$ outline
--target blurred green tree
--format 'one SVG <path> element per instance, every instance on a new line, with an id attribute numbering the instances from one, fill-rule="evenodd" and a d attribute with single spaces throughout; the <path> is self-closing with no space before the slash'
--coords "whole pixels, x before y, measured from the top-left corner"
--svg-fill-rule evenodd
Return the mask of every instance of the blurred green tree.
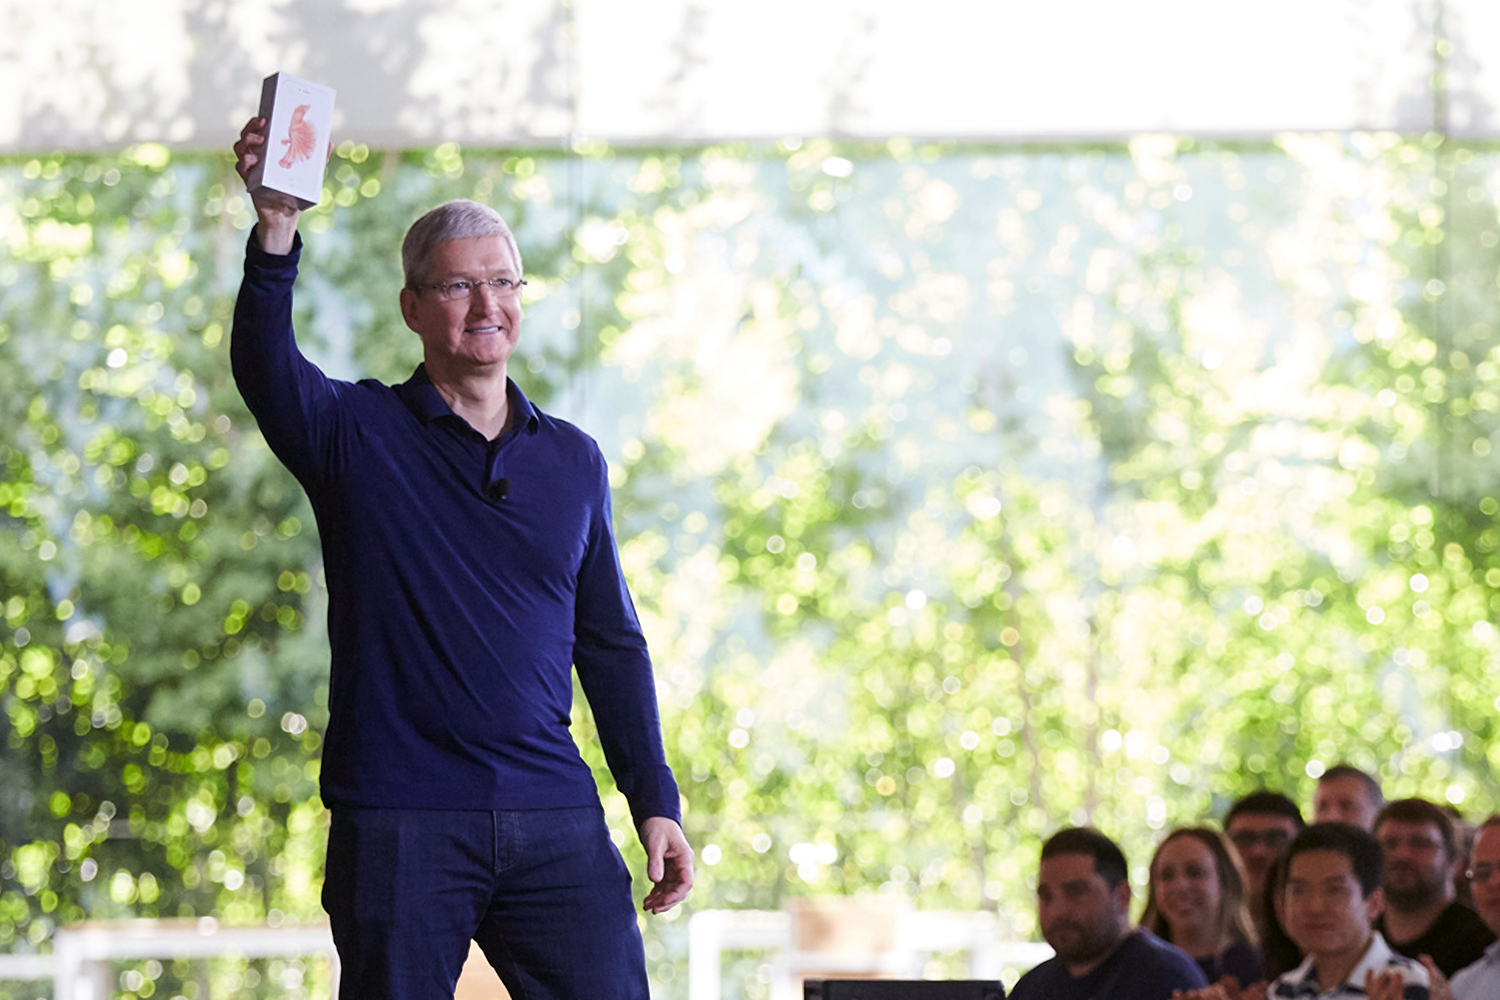
<path id="1" fill-rule="evenodd" d="M 1351 135 L 1235 147 L 1153 135 L 1118 146 L 1047 150 L 809 143 L 625 152 L 589 143 L 568 154 L 336 149 L 323 205 L 308 214 L 297 319 L 303 348 L 334 376 L 403 379 L 420 356 L 395 307 L 400 235 L 433 203 L 462 195 L 494 203 L 514 224 L 532 282 L 518 378 L 537 401 L 597 434 L 611 462 L 623 556 L 656 657 L 667 741 L 700 857 L 700 885 L 687 908 L 776 907 L 795 895 L 884 892 L 936 907 L 993 907 L 1010 934 L 1035 935 L 1029 885 L 1039 838 L 1061 824 L 1091 822 L 1120 838 L 1139 867 L 1165 828 L 1220 814 L 1230 798 L 1264 784 L 1305 800 L 1313 775 L 1342 759 L 1376 770 L 1393 794 L 1428 794 L 1477 813 L 1496 806 L 1500 502 L 1489 459 L 1500 407 L 1493 301 L 1499 264 L 1495 154 L 1417 138 Z M 110 155 L 24 158 L 0 163 L 0 505 L 1 702 L 9 720 L 0 796 L 0 947 L 43 950 L 59 922 L 115 916 L 213 916 L 233 922 L 315 919 L 324 819 L 315 784 L 326 693 L 325 604 L 313 517 L 295 483 L 267 452 L 229 379 L 225 338 L 251 213 L 226 159 L 145 146 Z M 291 965 L 199 985 L 190 966 L 145 963 L 121 980 L 122 995 L 304 996 L 326 988 Z M 681 993 L 687 935 L 680 915 L 647 924 L 652 974 L 665 994 Z M 610 786 L 582 704 L 575 720 L 585 756 Z M 621 800 L 605 804 L 633 863 L 640 863 Z M 730 995 L 764 996 L 764 984 L 737 972 Z"/>

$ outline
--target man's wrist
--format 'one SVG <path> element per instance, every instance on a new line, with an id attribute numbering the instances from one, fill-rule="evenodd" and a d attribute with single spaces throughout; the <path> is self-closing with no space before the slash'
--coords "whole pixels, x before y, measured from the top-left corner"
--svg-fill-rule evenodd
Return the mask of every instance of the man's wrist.
<path id="1" fill-rule="evenodd" d="M 654 810 L 646 811 L 636 824 L 638 830 L 642 830 L 654 819 L 663 819 L 671 821 L 680 828 L 681 824 L 680 814 L 675 815 L 664 807 Z"/>
<path id="2" fill-rule="evenodd" d="M 277 221 L 269 223 L 263 218 L 258 222 L 255 234 L 262 250 L 268 254 L 282 256 L 290 253 L 295 245 L 297 230 L 296 217 L 288 221 Z"/>

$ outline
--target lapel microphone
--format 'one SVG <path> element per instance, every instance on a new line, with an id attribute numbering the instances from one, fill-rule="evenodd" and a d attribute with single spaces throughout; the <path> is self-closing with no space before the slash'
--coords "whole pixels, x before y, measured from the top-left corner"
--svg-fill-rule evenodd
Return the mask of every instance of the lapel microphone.
<path id="1" fill-rule="evenodd" d="M 511 484 L 509 478 L 502 477 L 485 486 L 485 491 L 490 500 L 497 504 L 503 503 L 508 498 Z"/>

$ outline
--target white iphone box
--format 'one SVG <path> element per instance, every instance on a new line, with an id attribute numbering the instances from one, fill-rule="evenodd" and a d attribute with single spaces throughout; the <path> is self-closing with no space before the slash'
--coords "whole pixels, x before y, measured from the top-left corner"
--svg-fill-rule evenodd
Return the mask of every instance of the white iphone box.
<path id="1" fill-rule="evenodd" d="M 315 206 L 321 199 L 325 169 L 331 149 L 331 130 L 335 93 L 334 89 L 280 71 L 264 79 L 258 116 L 269 120 L 264 156 L 251 169 L 247 185 L 252 192 L 263 187 L 292 196 L 303 210 Z"/>

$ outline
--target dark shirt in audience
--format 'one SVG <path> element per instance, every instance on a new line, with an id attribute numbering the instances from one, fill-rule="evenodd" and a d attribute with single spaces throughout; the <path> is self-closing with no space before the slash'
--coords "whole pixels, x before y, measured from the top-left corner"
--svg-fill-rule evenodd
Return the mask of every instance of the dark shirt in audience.
<path id="1" fill-rule="evenodd" d="M 1263 979 L 1263 958 L 1259 950 L 1253 946 L 1242 942 L 1236 942 L 1216 955 L 1194 959 L 1211 984 L 1218 982 L 1226 975 L 1233 977 L 1242 988 Z"/>
<path id="2" fill-rule="evenodd" d="M 1071 976 L 1063 960 L 1055 957 L 1037 966 L 1020 979 L 1011 995 L 1011 1000 L 1169 1000 L 1173 991 L 1203 988 L 1208 982 L 1194 960 L 1184 952 L 1143 929 L 1131 932 L 1110 956 L 1096 968 L 1082 977 Z"/>
<path id="3" fill-rule="evenodd" d="M 1383 915 L 1377 926 L 1395 952 L 1413 958 L 1429 955 L 1440 970 L 1448 977 L 1479 960 L 1489 945 L 1496 941 L 1496 937 L 1473 910 L 1455 900 L 1443 912 L 1424 935 L 1410 941 L 1396 941 L 1387 931 Z"/>

